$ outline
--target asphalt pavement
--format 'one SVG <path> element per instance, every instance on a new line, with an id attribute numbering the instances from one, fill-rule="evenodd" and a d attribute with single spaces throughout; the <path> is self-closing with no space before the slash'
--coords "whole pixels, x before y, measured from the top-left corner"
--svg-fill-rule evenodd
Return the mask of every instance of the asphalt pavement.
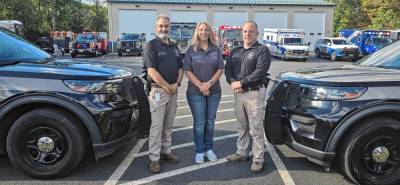
<path id="1" fill-rule="evenodd" d="M 294 151 L 284 145 L 274 146 L 266 142 L 267 148 L 265 155 L 265 170 L 260 173 L 250 173 L 251 161 L 239 162 L 226 162 L 226 156 L 235 152 L 236 148 L 237 130 L 238 125 L 234 113 L 234 99 L 233 94 L 225 80 L 223 75 L 221 81 L 223 95 L 220 104 L 217 115 L 214 138 L 214 149 L 219 159 L 216 163 L 208 161 L 203 164 L 195 164 L 194 159 L 195 153 L 193 143 L 192 116 L 186 100 L 185 91 L 187 87 L 187 79 L 185 78 L 178 92 L 178 107 L 172 137 L 172 151 L 180 157 L 180 163 L 174 164 L 162 163 L 162 172 L 157 175 L 148 171 L 148 144 L 147 139 L 135 140 L 121 148 L 112 155 L 96 161 L 89 152 L 83 161 L 74 171 L 63 178 L 52 180 L 42 180 L 32 179 L 13 167 L 5 155 L 0 158 L 0 184 L 75 184 L 118 185 L 155 184 L 233 184 L 237 185 L 242 184 L 295 185 L 342 185 L 353 184 L 339 172 L 327 172 L 321 167 L 307 160 L 305 156 Z M 274 58 L 269 72 L 274 76 L 283 71 L 289 71 L 300 68 L 319 66 L 335 66 L 349 64 L 351 62 L 334 62 L 324 59 L 311 58 L 306 62 L 291 61 L 284 62 Z M 105 56 L 95 58 L 89 57 L 80 57 L 72 60 L 76 60 L 122 66 L 130 68 L 139 74 L 141 71 L 142 61 L 141 57 L 128 56 L 120 57 L 114 54 L 109 54 Z M 71 59 L 67 54 L 63 59 Z"/>

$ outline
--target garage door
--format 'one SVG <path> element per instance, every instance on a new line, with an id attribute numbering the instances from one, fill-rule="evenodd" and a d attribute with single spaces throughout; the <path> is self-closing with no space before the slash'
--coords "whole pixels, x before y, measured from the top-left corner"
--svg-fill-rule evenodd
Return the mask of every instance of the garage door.
<path id="1" fill-rule="evenodd" d="M 258 24 L 260 36 L 259 34 L 259 42 L 262 43 L 263 37 L 263 32 L 264 28 L 287 28 L 287 12 L 255 12 L 255 17 L 254 21 Z"/>
<path id="2" fill-rule="evenodd" d="M 236 26 L 239 25 L 243 25 L 244 22 L 248 20 L 248 12 L 214 12 L 213 21 L 213 27 L 217 27 L 223 25 L 232 25 Z"/>
<path id="3" fill-rule="evenodd" d="M 154 33 L 155 25 L 155 20 L 157 15 L 157 11 L 155 10 L 119 10 L 118 13 L 118 33 L 119 37 L 122 33 L 146 33 L 146 40 L 148 41 L 155 37 Z"/>
<path id="4" fill-rule="evenodd" d="M 300 29 L 304 29 L 305 31 L 305 42 L 311 42 L 310 48 L 313 48 L 315 43 L 319 37 L 324 37 L 325 19 L 325 14 L 323 13 L 294 13 L 294 28 Z"/>
<path id="5" fill-rule="evenodd" d="M 207 12 L 205 11 L 171 11 L 170 14 L 171 22 L 180 22 L 189 23 L 187 22 L 194 23 L 203 22 L 207 21 Z"/>

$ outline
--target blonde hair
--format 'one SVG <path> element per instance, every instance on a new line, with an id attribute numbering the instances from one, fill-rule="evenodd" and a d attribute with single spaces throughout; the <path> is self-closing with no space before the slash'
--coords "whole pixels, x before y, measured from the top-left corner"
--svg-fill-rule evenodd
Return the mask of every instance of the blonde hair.
<path id="1" fill-rule="evenodd" d="M 199 29 L 201 25 L 205 25 L 209 30 L 209 33 L 208 44 L 216 45 L 216 41 L 214 33 L 210 25 L 206 22 L 201 22 L 197 24 L 194 34 L 193 33 L 192 45 L 195 51 L 197 51 L 200 46 L 201 40 L 200 42 L 199 33 Z"/>

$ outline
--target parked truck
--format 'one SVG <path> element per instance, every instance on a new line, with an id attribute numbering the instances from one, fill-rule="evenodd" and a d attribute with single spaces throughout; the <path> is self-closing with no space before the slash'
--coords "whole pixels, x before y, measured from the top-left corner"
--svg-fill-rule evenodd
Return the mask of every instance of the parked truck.
<path id="1" fill-rule="evenodd" d="M 217 38 L 217 45 L 221 48 L 223 55 L 224 59 L 225 58 L 229 57 L 231 50 L 239 46 L 243 46 L 242 32 L 243 28 L 242 26 L 234 26 L 222 25 L 218 27 L 218 30 L 216 34 Z"/>
<path id="2" fill-rule="evenodd" d="M 186 51 L 191 44 L 193 35 L 194 32 L 196 27 L 196 23 L 182 23 L 172 22 L 171 25 L 171 34 L 170 39 L 176 43 L 181 53 L 186 53 Z"/>
<path id="3" fill-rule="evenodd" d="M 90 55 L 97 56 L 100 54 L 107 54 L 108 44 L 106 37 L 107 34 L 104 32 L 84 32 L 78 34 L 76 40 L 72 43 L 71 44 L 71 57 L 75 58 L 77 54 Z"/>
<path id="4" fill-rule="evenodd" d="M 0 27 L 4 28 L 17 34 L 18 35 L 23 36 L 23 25 L 20 21 L 14 20 L 1 20 L 0 23 Z"/>
<path id="5" fill-rule="evenodd" d="M 371 54 L 380 49 L 392 43 L 392 41 L 390 38 L 390 33 L 389 31 L 379 30 L 367 30 L 347 29 L 343 29 L 339 31 L 339 36 L 345 38 L 359 47 L 360 51 L 360 54 L 364 56 L 367 55 Z"/>
<path id="6" fill-rule="evenodd" d="M 304 43 L 304 29 L 274 29 L 264 28 L 263 40 L 264 44 L 268 47 L 270 51 L 272 56 L 279 57 L 284 61 L 291 59 L 299 59 L 303 61 L 307 60 L 309 56 L 309 47 L 310 43 Z"/>
<path id="7" fill-rule="evenodd" d="M 142 56 L 146 39 L 145 33 L 122 33 L 122 36 L 118 39 L 117 44 L 118 55 L 119 57 L 123 56 L 124 53 L 131 54 L 133 54 L 137 56 Z"/>

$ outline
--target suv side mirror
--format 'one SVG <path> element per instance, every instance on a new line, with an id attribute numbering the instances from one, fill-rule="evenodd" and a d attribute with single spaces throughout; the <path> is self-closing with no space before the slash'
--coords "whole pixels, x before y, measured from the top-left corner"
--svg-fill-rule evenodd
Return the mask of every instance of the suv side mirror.
<path id="1" fill-rule="evenodd" d="M 311 42 L 308 42 L 307 45 L 310 46 Z"/>

